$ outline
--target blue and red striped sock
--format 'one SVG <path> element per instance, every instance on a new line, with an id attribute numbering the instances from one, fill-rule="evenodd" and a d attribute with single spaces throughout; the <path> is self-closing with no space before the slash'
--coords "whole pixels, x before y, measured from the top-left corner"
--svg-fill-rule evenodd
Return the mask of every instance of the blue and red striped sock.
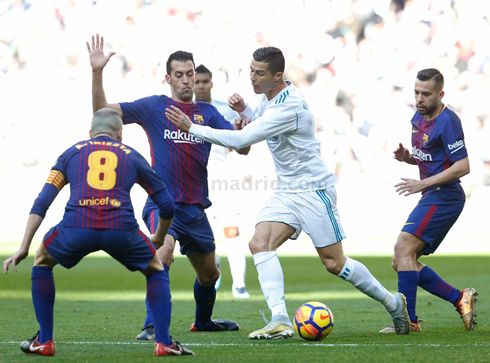
<path id="1" fill-rule="evenodd" d="M 146 312 L 147 312 L 145 321 L 144 326 L 145 327 L 149 325 L 149 324 L 153 324 L 153 316 L 151 312 L 151 309 L 148 303 L 148 295 L 145 300 L 146 308 Z M 167 279 L 169 279 L 168 276 L 169 267 L 164 263 L 163 262 L 163 266 L 165 270 L 167 273 Z"/>
<path id="2" fill-rule="evenodd" d="M 404 294 L 406 298 L 407 302 L 407 308 L 409 316 L 411 321 L 417 321 L 416 312 L 416 305 L 417 287 L 419 280 L 419 275 L 418 271 L 398 271 L 398 291 Z"/>
<path id="3" fill-rule="evenodd" d="M 457 289 L 452 286 L 445 281 L 433 270 L 430 267 L 426 266 L 419 272 L 419 281 L 418 285 L 430 293 L 454 304 L 459 299 L 461 292 Z"/>
<path id="4" fill-rule="evenodd" d="M 148 275 L 147 276 L 147 300 L 153 317 L 153 321 L 155 332 L 156 341 L 168 346 L 171 345 L 171 340 L 169 330 L 171 318 L 171 309 L 172 307 L 168 273 L 166 269 L 161 271 L 156 271 Z"/>
<path id="5" fill-rule="evenodd" d="M 39 343 L 45 343 L 53 339 L 54 301 L 55 303 L 55 285 L 52 267 L 42 266 L 34 266 L 31 275 L 32 285 L 31 289 L 33 302 L 37 320 L 40 326 Z"/>
<path id="6" fill-rule="evenodd" d="M 206 331 L 211 330 L 215 327 L 211 319 L 212 314 L 216 296 L 216 290 L 214 286 L 215 285 L 206 287 L 201 285 L 196 278 L 194 286 L 194 295 L 196 303 L 196 317 L 195 324 L 196 328 L 200 331 Z"/>

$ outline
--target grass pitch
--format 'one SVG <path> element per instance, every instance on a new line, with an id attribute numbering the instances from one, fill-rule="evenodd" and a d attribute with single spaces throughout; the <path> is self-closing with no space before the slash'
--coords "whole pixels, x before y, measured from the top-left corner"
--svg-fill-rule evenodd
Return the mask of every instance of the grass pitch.
<path id="1" fill-rule="evenodd" d="M 477 328 L 471 332 L 466 331 L 459 316 L 450 304 L 419 289 L 417 313 L 424 321 L 422 325 L 423 332 L 406 336 L 378 334 L 379 330 L 391 324 L 389 315 L 380 304 L 365 297 L 348 283 L 327 273 L 317 257 L 280 257 L 285 276 L 287 304 L 290 316 L 303 303 L 313 300 L 324 302 L 331 308 L 335 319 L 334 328 L 330 335 L 320 342 L 308 342 L 296 336 L 290 340 L 270 341 L 251 341 L 247 339 L 248 333 L 265 325 L 259 312 L 261 308 L 270 316 L 257 279 L 257 275 L 251 257 L 247 261 L 247 288 L 252 297 L 247 300 L 234 300 L 231 293 L 231 279 L 227 261 L 222 258 L 223 280 L 214 310 L 214 318 L 230 318 L 240 323 L 240 331 L 220 333 L 190 333 L 189 328 L 194 318 L 194 304 L 192 290 L 194 276 L 191 266 L 185 258 L 177 258 L 170 271 L 173 306 L 171 332 L 173 338 L 194 351 L 196 356 L 171 359 L 205 362 L 257 361 L 278 362 L 353 361 L 490 361 L 490 325 L 488 321 L 490 306 L 489 266 L 490 256 L 482 256 L 431 256 L 422 260 L 433 268 L 446 280 L 458 288 L 475 287 L 479 293 Z M 58 266 L 54 270 L 57 291 L 55 307 L 55 327 L 56 355 L 49 361 L 120 362 L 145 362 L 153 358 L 153 342 L 139 342 L 134 339 L 142 326 L 145 314 L 145 277 L 138 273 L 131 273 L 110 257 L 87 257 L 71 271 Z M 20 264 L 18 274 L 10 273 L 0 277 L 0 362 L 35 361 L 47 358 L 35 356 L 27 356 L 17 347 L 21 341 L 31 337 L 38 329 L 30 294 L 30 276 L 32 257 Z M 390 266 L 391 257 L 363 257 L 356 258 L 365 264 L 387 289 L 396 292 L 397 278 Z M 1 262 L 9 256 L 0 256 Z"/>

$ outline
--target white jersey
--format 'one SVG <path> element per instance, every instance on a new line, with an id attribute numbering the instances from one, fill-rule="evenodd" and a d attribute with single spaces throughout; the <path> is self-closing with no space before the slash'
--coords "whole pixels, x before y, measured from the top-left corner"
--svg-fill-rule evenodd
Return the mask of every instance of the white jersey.
<path id="1" fill-rule="evenodd" d="M 238 114 L 229 107 L 227 103 L 219 101 L 212 99 L 211 104 L 215 106 L 221 115 L 228 121 L 233 125 L 236 118 L 238 118 Z M 213 145 L 210 153 L 209 160 L 209 164 L 222 164 L 226 161 L 227 157 L 227 152 L 226 148 L 218 145 Z"/>
<path id="2" fill-rule="evenodd" d="M 288 85 L 277 95 L 269 101 L 264 94 L 258 107 L 254 112 L 249 106 L 239 115 L 253 121 L 242 130 L 220 130 L 200 125 L 193 124 L 188 132 L 211 143 L 236 149 L 240 149 L 261 141 L 266 140 L 274 160 L 278 183 L 276 191 L 283 192 L 301 192 L 325 189 L 335 184 L 337 180 L 334 174 L 329 171 L 325 163 L 321 157 L 320 144 L 315 138 L 314 119 L 301 93 L 291 82 L 287 81 Z"/>

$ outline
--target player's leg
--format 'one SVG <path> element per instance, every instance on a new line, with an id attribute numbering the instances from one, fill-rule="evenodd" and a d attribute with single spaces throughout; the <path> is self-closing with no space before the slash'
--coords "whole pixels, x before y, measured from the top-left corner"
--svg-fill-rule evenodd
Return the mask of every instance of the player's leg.
<path id="1" fill-rule="evenodd" d="M 284 223 L 272 222 L 262 222 L 256 225 L 255 233 L 249 245 L 252 253 L 255 265 L 257 269 L 259 281 L 268 306 L 272 315 L 270 324 L 265 317 L 267 325 L 262 329 L 257 330 L 249 334 L 249 339 L 265 339 L 288 338 L 293 336 L 294 332 L 287 311 L 284 293 L 284 277 L 282 268 L 278 258 L 276 250 L 281 245 L 297 231 L 289 225 Z"/>
<path id="2" fill-rule="evenodd" d="M 26 341 L 22 342 L 20 346 L 21 350 L 28 354 L 55 355 L 55 346 L 53 338 L 54 309 L 55 295 L 55 285 L 53 273 L 53 268 L 57 263 L 51 255 L 46 250 L 42 242 L 35 255 L 31 278 L 32 284 L 31 291 L 36 317 L 40 327 L 40 331 L 32 338 Z"/>
<path id="3" fill-rule="evenodd" d="M 170 336 L 169 330 L 171 318 L 171 310 L 172 306 L 169 282 L 168 271 L 160 260 L 153 244 L 149 238 L 138 229 L 134 231 L 112 230 L 107 230 L 103 231 L 103 244 L 102 249 L 121 263 L 131 271 L 140 271 L 146 276 L 147 284 L 147 299 L 152 313 L 156 343 L 155 348 L 155 355 L 187 355 L 193 353 L 180 346 L 180 344 L 174 344 Z"/>
<path id="4" fill-rule="evenodd" d="M 216 293 L 215 284 L 219 276 L 219 272 L 216 263 L 215 252 L 202 253 L 195 251 L 187 255 L 187 256 L 196 273 L 196 279 L 194 285 L 194 296 L 196 303 L 196 314 L 195 321 L 190 330 L 194 332 L 213 331 L 229 331 L 240 330 L 237 323 L 228 319 L 211 319 L 213 312 L 214 305 L 216 297 Z"/>
<path id="5" fill-rule="evenodd" d="M 168 272 L 173 261 L 174 256 L 175 238 L 171 235 L 167 234 L 165 238 L 164 243 L 157 251 L 160 261 L 163 261 L 163 269 Z M 139 340 L 155 340 L 155 335 L 153 318 L 150 306 L 148 302 L 148 296 L 145 300 L 146 310 L 146 315 L 142 330 L 135 338 Z M 147 204 L 143 212 L 143 219 L 151 235 L 154 234 L 158 226 L 159 216 L 159 209 L 153 204 Z"/>
<path id="6" fill-rule="evenodd" d="M 245 284 L 246 260 L 244 248 L 242 239 L 239 234 L 239 230 L 237 226 L 230 226 L 224 228 L 225 243 L 227 248 L 228 261 L 229 263 L 233 282 L 232 287 L 232 292 L 234 297 L 240 299 L 245 299 L 249 298 L 249 294 L 247 293 Z"/>

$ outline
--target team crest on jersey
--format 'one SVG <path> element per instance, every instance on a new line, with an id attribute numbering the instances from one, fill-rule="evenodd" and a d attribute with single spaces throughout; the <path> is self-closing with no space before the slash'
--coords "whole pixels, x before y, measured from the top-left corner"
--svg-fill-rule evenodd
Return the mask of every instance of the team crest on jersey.
<path id="1" fill-rule="evenodd" d="M 428 135 L 424 133 L 423 138 L 423 145 L 427 145 L 429 137 Z"/>
<path id="2" fill-rule="evenodd" d="M 193 116 L 193 120 L 195 124 L 203 125 L 204 124 L 204 120 L 202 115 L 198 115 L 194 114 Z"/>

